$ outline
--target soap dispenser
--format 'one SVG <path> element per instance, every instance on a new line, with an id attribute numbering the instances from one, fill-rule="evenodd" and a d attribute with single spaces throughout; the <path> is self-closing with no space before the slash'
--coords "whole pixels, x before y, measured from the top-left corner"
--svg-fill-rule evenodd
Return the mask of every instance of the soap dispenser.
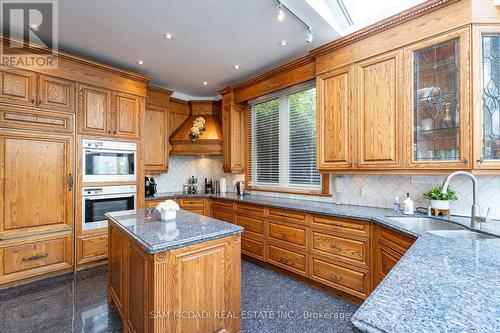
<path id="1" fill-rule="evenodd" d="M 411 194 L 407 193 L 406 197 L 403 201 L 403 214 L 408 215 L 410 215 L 414 214 L 414 203 L 412 199 L 411 200 L 410 195 Z"/>

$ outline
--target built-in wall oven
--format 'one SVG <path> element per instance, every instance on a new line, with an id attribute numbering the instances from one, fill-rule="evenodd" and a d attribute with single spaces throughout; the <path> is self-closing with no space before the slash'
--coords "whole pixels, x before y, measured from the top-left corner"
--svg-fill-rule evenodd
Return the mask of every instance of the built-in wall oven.
<path id="1" fill-rule="evenodd" d="M 83 168 L 83 183 L 91 182 L 136 181 L 136 162 L 137 144 L 128 142 L 109 141 L 97 140 L 83 139 L 82 143 L 83 153 L 82 170 Z"/>
<path id="2" fill-rule="evenodd" d="M 110 212 L 129 210 L 132 210 L 136 208 L 136 185 L 124 185 L 122 186 L 106 186 L 84 187 L 82 189 L 82 230 L 89 230 L 107 227 L 107 220 L 104 214 Z"/>

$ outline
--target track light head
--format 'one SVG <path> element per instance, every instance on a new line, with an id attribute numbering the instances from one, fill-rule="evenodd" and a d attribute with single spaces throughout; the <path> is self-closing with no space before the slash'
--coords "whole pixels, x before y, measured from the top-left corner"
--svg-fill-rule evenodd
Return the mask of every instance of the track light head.
<path id="1" fill-rule="evenodd" d="M 308 43 L 312 43 L 313 39 L 313 35 L 311 29 L 308 29 L 307 33 L 306 42 Z"/>
<path id="2" fill-rule="evenodd" d="M 276 17 L 279 22 L 280 22 L 284 21 L 285 17 L 285 13 L 283 7 L 283 6 L 280 2 L 277 12 Z"/>

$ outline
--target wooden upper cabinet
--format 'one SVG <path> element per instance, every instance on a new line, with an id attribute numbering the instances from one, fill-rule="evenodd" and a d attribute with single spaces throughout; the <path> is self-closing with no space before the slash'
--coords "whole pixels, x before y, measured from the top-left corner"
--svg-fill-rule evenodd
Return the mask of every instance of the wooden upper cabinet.
<path id="1" fill-rule="evenodd" d="M 348 65 L 322 74 L 317 77 L 317 144 L 317 163 L 318 169 L 326 171 L 337 169 L 344 169 L 352 167 L 354 143 L 351 136 L 353 131 L 354 117 L 352 104 L 353 100 L 353 65 Z"/>
<path id="2" fill-rule="evenodd" d="M 356 81 L 357 85 L 356 98 L 356 104 L 358 136 L 357 151 L 358 155 L 357 168 L 366 169 L 397 168 L 402 167 L 402 138 L 403 116 L 402 108 L 403 58 L 403 50 L 398 50 L 367 59 L 356 64 Z"/>
<path id="3" fill-rule="evenodd" d="M 37 73 L 26 70 L 1 68 L 0 71 L 0 102 L 14 104 L 36 106 L 36 87 Z"/>
<path id="4" fill-rule="evenodd" d="M 0 165 L 0 239 L 44 232 L 72 229 L 73 224 L 73 152 L 73 138 L 69 136 L 45 135 L 40 134 L 3 131 L 0 135 L 0 152 L 3 161 Z"/>
<path id="5" fill-rule="evenodd" d="M 92 86 L 83 85 L 79 85 L 79 118 L 78 125 L 79 133 L 83 134 L 100 135 L 106 136 L 111 134 L 110 114 L 111 106 L 111 93 L 109 90 Z"/>
<path id="6" fill-rule="evenodd" d="M 113 107 L 111 115 L 113 126 L 112 132 L 114 136 L 133 139 L 138 139 L 140 128 L 139 128 L 141 113 L 140 111 L 141 107 L 141 102 L 140 97 L 120 92 L 113 92 Z"/>
<path id="7" fill-rule="evenodd" d="M 38 105 L 42 108 L 61 111 L 75 112 L 75 94 L 76 86 L 75 82 L 42 74 L 40 73 L 38 81 Z"/>
<path id="8" fill-rule="evenodd" d="M 466 28 L 413 44 L 405 47 L 405 91 L 407 116 L 408 122 L 406 152 L 409 168 L 441 169 L 462 169 L 471 167 L 470 143 L 471 139 L 469 106 L 470 46 L 470 30 Z"/>
<path id="9" fill-rule="evenodd" d="M 143 138 L 145 159 L 145 169 L 149 171 L 157 171 L 155 172 L 166 171 L 168 168 L 168 162 L 167 142 L 168 138 L 167 134 L 168 126 L 168 118 L 167 109 L 153 106 L 146 106 L 145 113 L 145 129 Z"/>
<path id="10" fill-rule="evenodd" d="M 500 26 L 473 26 L 473 71 L 474 75 L 473 80 L 473 85 L 474 89 L 473 94 L 474 102 L 473 106 L 474 114 L 474 152 L 473 165 L 475 169 L 500 169 L 500 76 L 497 74 L 500 73 Z"/>
<path id="11" fill-rule="evenodd" d="M 247 110 L 243 104 L 234 104 L 233 93 L 231 92 L 224 96 L 223 95 L 222 106 L 222 117 L 223 153 L 223 168 L 225 173 L 244 173 L 246 166 L 246 144 L 247 138 L 246 134 L 247 122 L 247 118 L 246 114 Z"/>

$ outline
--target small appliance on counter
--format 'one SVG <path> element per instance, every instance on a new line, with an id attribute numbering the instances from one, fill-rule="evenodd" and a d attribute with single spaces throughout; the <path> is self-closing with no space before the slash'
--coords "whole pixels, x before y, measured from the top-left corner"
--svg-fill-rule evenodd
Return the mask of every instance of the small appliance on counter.
<path id="1" fill-rule="evenodd" d="M 214 192 L 213 179 L 211 178 L 205 178 L 205 194 L 213 194 Z"/>
<path id="2" fill-rule="evenodd" d="M 193 176 L 192 177 L 188 179 L 188 183 L 187 194 L 197 194 L 198 192 L 198 179 Z"/>
<path id="3" fill-rule="evenodd" d="M 219 193 L 226 193 L 227 191 L 226 178 L 220 178 L 219 183 Z"/>
<path id="4" fill-rule="evenodd" d="M 147 197 L 152 196 L 157 193 L 157 185 L 155 179 L 152 177 L 145 177 L 145 196 Z"/>
<path id="5" fill-rule="evenodd" d="M 247 195 L 251 193 L 249 191 L 245 191 L 245 185 L 244 181 L 238 181 L 237 183 L 236 181 L 235 187 L 238 195 L 241 196 Z"/>

